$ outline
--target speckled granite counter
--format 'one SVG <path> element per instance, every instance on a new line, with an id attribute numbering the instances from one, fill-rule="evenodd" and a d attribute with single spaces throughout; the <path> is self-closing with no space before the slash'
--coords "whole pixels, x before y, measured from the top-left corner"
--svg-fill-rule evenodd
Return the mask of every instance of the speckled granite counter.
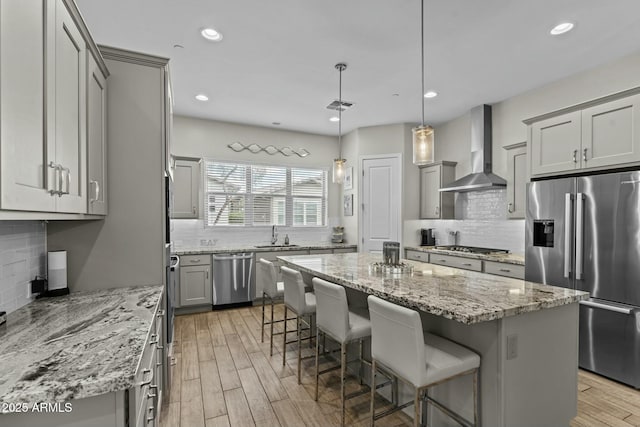
<path id="1" fill-rule="evenodd" d="M 180 255 L 215 253 L 252 252 L 262 252 L 310 250 L 339 249 L 352 249 L 357 250 L 357 245 L 353 244 L 341 244 L 319 243 L 308 244 L 308 243 L 286 246 L 282 245 L 268 246 L 268 244 L 245 245 L 211 246 L 181 247 L 174 248 L 173 253 Z M 258 245 L 267 247 L 255 247 Z"/>
<path id="2" fill-rule="evenodd" d="M 279 257 L 284 263 L 304 272 L 366 293 L 375 295 L 399 304 L 467 324 L 477 323 L 573 303 L 588 297 L 588 293 L 487 274 L 406 260 L 403 261 L 414 266 L 416 271 L 411 275 L 386 276 L 369 272 L 369 264 L 381 260 L 379 255 L 351 254 L 284 256 Z"/>
<path id="3" fill-rule="evenodd" d="M 7 323 L 0 327 L 0 402 L 49 402 L 84 398 L 130 388 L 163 290 L 163 286 L 144 286 L 88 292 L 74 293 L 67 296 L 37 300 L 10 314 Z"/>
<path id="4" fill-rule="evenodd" d="M 524 256 L 510 253 L 504 254 L 499 253 L 491 254 L 477 254 L 458 251 L 453 251 L 440 249 L 436 249 L 433 246 L 417 247 L 408 246 L 403 249 L 430 253 L 448 255 L 467 258 L 506 263 L 517 265 L 524 265 Z"/>

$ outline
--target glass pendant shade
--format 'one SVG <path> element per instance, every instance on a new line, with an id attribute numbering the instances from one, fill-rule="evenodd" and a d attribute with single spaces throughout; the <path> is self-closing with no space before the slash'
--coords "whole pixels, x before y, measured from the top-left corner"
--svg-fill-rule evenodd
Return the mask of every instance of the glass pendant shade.
<path id="1" fill-rule="evenodd" d="M 430 126 L 419 126 L 411 130 L 413 131 L 413 163 L 416 165 L 422 165 L 434 162 L 434 129 Z"/>
<path id="2" fill-rule="evenodd" d="M 337 159 L 334 159 L 333 168 L 333 173 L 332 177 L 333 183 L 342 184 L 344 180 L 345 170 L 345 166 L 346 160 L 341 158 Z"/>

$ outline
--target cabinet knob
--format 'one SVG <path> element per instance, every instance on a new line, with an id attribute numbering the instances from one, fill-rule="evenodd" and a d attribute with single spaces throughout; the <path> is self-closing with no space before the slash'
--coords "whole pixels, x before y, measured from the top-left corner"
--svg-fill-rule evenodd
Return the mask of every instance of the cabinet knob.
<path id="1" fill-rule="evenodd" d="M 585 148 L 583 150 L 583 161 L 586 162 L 587 162 L 587 150 L 589 149 Z"/>
<path id="2" fill-rule="evenodd" d="M 575 149 L 573 151 L 573 162 L 576 163 L 577 163 L 577 155 L 578 151 L 579 150 Z"/>
<path id="3" fill-rule="evenodd" d="M 192 212 L 195 216 L 196 212 L 196 208 L 194 205 L 192 208 Z"/>
<path id="4" fill-rule="evenodd" d="M 435 208 L 435 215 L 439 215 L 439 208 L 437 205 Z"/>
<path id="5" fill-rule="evenodd" d="M 513 213 L 514 211 L 513 207 L 513 203 L 511 202 L 509 203 L 508 204 L 508 211 L 509 213 Z"/>

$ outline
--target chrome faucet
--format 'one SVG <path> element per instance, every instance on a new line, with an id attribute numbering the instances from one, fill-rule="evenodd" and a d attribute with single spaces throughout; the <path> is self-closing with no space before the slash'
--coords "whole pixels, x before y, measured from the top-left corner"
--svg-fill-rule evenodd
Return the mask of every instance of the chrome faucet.
<path id="1" fill-rule="evenodd" d="M 271 244 L 274 245 L 276 244 L 278 239 L 278 235 L 276 232 L 276 225 L 273 225 L 272 228 Z"/>

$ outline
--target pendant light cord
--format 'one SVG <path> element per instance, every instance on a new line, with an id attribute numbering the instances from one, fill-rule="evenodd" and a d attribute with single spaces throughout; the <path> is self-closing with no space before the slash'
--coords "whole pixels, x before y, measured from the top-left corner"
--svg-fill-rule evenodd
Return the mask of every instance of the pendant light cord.
<path id="1" fill-rule="evenodd" d="M 338 108 L 339 116 L 339 122 L 338 120 L 339 126 L 339 158 L 342 159 L 341 150 L 341 126 L 342 122 L 341 118 L 342 110 L 342 74 L 343 68 L 342 65 L 339 69 L 339 104 Z"/>
<path id="2" fill-rule="evenodd" d="M 421 0 L 421 68 L 422 74 L 421 85 L 422 89 L 421 94 L 422 118 L 422 126 L 424 129 L 425 123 L 425 115 L 424 111 L 425 107 L 424 95 L 425 91 L 424 86 L 424 79 L 425 81 L 424 72 L 424 0 Z"/>

